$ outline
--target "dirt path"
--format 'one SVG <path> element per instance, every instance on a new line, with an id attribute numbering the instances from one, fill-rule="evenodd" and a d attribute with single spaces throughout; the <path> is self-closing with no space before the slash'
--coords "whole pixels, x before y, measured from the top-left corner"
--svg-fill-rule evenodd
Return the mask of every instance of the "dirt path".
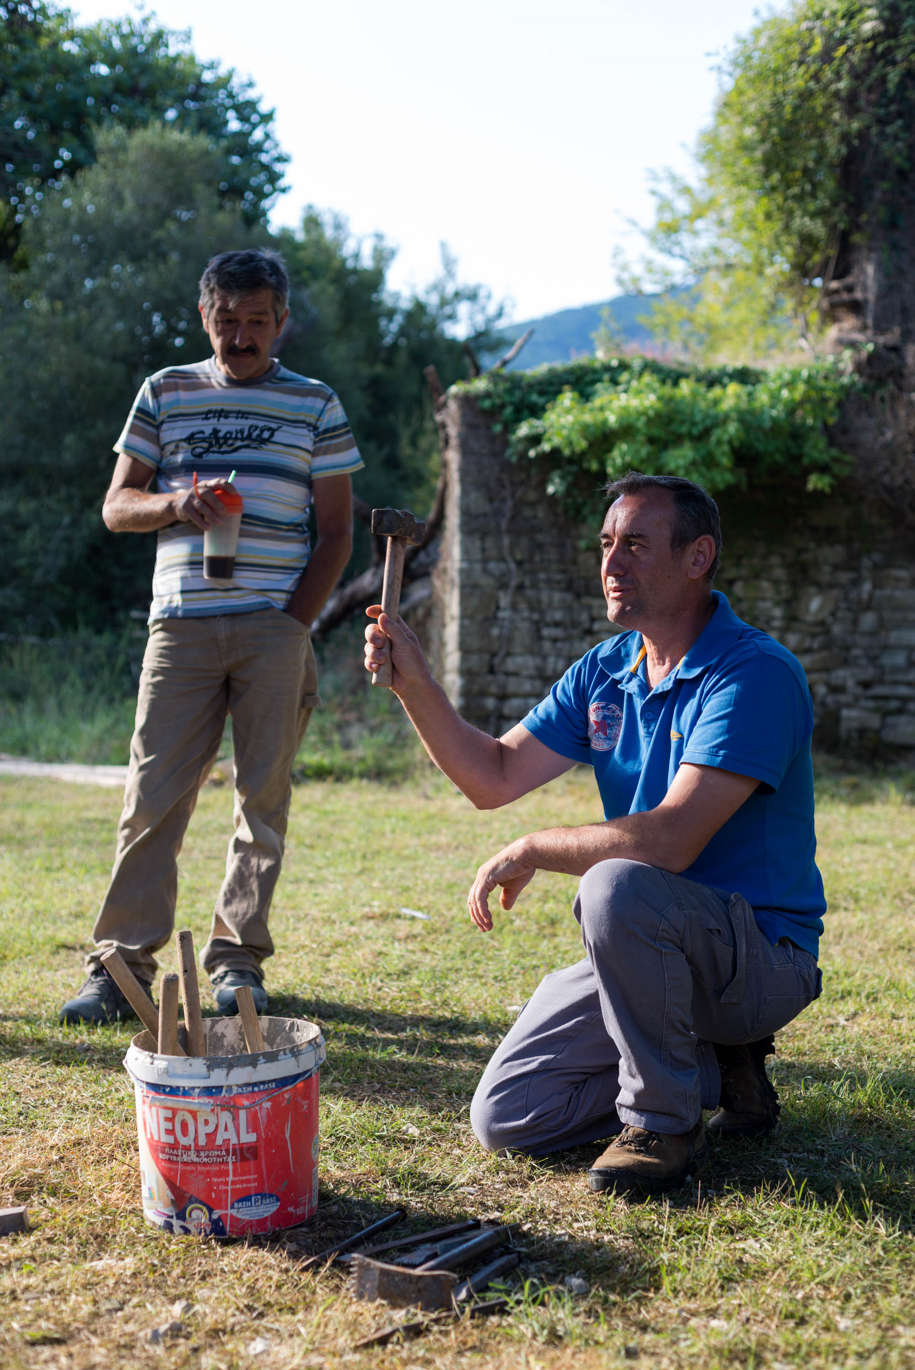
<path id="1" fill-rule="evenodd" d="M 0 774 L 40 777 L 82 784 L 92 784 L 107 787 L 123 788 L 127 771 L 127 765 L 81 765 L 73 763 L 41 763 L 0 753 Z"/>

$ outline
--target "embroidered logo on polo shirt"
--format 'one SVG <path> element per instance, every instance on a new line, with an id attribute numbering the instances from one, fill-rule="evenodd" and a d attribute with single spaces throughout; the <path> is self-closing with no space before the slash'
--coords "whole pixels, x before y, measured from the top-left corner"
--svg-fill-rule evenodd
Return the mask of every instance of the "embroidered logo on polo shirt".
<path id="1" fill-rule="evenodd" d="M 670 732 L 670 736 L 671 740 L 682 740 L 683 734 L 671 728 Z"/>
<path id="2" fill-rule="evenodd" d="M 613 703 L 598 701 L 590 704 L 588 712 L 588 735 L 590 748 L 600 751 L 608 751 L 614 748 L 619 738 L 622 726 L 623 715 L 620 707 Z"/>

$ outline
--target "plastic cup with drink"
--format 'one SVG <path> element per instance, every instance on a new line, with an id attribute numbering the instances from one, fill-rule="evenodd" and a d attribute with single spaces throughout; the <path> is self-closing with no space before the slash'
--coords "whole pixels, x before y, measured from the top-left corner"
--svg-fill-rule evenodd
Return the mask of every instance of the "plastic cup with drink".
<path id="1" fill-rule="evenodd" d="M 236 491 L 221 488 L 213 488 L 210 493 L 221 502 L 224 512 L 224 518 L 204 530 L 204 578 L 216 584 L 229 585 L 233 582 L 237 546 L 243 509 L 243 499 Z M 234 469 L 226 483 L 230 485 L 235 475 Z M 198 485 L 194 474 L 194 486 Z"/>

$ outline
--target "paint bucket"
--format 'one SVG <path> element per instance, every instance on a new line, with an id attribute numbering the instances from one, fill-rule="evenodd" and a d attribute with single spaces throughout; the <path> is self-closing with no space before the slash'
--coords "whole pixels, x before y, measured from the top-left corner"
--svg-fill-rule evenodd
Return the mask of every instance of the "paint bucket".
<path id="1" fill-rule="evenodd" d="M 173 1233 L 234 1237 L 274 1231 L 306 1222 L 318 1205 L 318 1071 L 326 1056 L 320 1028 L 307 1020 L 261 1017 L 259 1021 L 267 1049 L 249 1054 L 238 1018 L 205 1020 L 207 1055 L 199 1058 L 157 1055 L 155 1038 L 146 1030 L 133 1038 L 124 1061 L 135 1087 L 143 1209 L 146 1220 Z"/>

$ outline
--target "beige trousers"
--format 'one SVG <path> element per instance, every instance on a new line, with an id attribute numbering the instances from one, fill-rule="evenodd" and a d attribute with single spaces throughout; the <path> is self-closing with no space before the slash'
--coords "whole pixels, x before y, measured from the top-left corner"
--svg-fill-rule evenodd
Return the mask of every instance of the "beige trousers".
<path id="1" fill-rule="evenodd" d="M 200 960 L 208 973 L 227 968 L 257 970 L 274 949 L 266 921 L 281 865 L 291 792 L 291 768 L 317 696 L 317 673 L 308 631 L 299 621 L 275 608 L 250 613 L 158 620 L 151 625 L 139 686 L 136 719 L 112 876 L 93 931 L 96 947 L 88 961 L 93 966 L 103 951 L 115 946 L 136 975 L 151 982 L 157 967 L 155 953 L 169 940 L 174 926 L 178 875 L 177 858 L 201 786 L 216 755 L 228 713 L 232 718 L 234 753 L 234 830 L 228 848 L 225 877 L 214 910 L 211 934 Z"/>

